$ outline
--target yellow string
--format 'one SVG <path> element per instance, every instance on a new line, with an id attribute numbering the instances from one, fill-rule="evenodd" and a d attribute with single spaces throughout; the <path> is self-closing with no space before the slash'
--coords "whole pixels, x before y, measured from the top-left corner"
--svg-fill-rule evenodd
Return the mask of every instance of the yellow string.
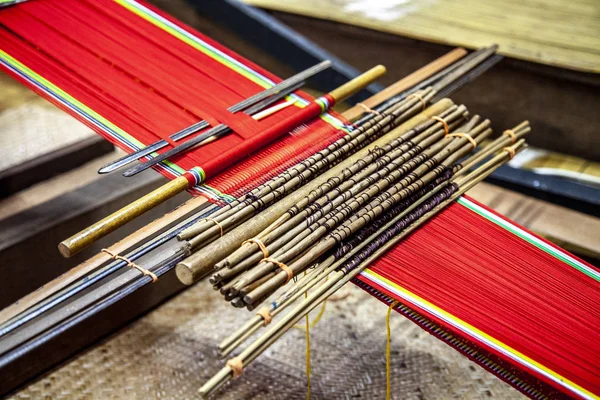
<path id="1" fill-rule="evenodd" d="M 311 397 L 311 365 L 310 338 L 309 331 L 310 327 L 309 316 L 309 312 L 305 316 L 305 327 L 306 349 L 306 367 L 307 387 L 306 400 L 309 400 Z M 305 291 L 305 300 L 308 296 L 308 291 Z M 304 277 L 308 273 L 304 270 Z M 320 319 L 320 316 L 317 317 Z"/>
<path id="2" fill-rule="evenodd" d="M 391 312 L 395 306 L 396 306 L 400 303 L 397 301 L 393 301 L 390 305 L 387 312 L 386 323 L 387 332 L 386 351 L 386 400 L 391 400 L 391 339 L 390 318 Z"/>
<path id="3" fill-rule="evenodd" d="M 310 326 L 308 313 L 305 317 L 306 329 L 305 333 L 306 341 L 306 366 L 307 388 L 306 399 L 309 400 L 311 397 L 311 362 L 310 341 L 310 337 L 309 332 Z M 307 294 L 304 295 L 307 296 Z"/>
<path id="4" fill-rule="evenodd" d="M 313 329 L 320 320 L 324 314 L 324 312 L 326 308 L 326 301 L 323 301 L 320 310 L 318 314 L 315 318 L 310 324 L 309 327 Z M 297 324 L 293 327 L 301 330 L 306 330 L 305 325 Z"/>

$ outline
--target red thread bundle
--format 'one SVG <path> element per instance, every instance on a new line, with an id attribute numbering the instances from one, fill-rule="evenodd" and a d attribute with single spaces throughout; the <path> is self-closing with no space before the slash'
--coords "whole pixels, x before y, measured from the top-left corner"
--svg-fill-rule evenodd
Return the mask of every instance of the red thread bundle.
<path id="1" fill-rule="evenodd" d="M 254 149 L 274 139 L 278 135 L 271 128 L 278 125 L 282 129 L 295 127 L 301 114 L 317 106 L 312 105 L 304 109 L 289 107 L 259 122 L 242 113 L 231 114 L 226 108 L 264 89 L 264 88 L 217 59 L 208 55 L 113 1 L 67 0 L 57 3 L 50 0 L 38 0 L 2 10 L 0 20 L 6 29 L 0 30 L 1 49 L 145 145 L 164 139 L 174 144 L 167 136 L 204 118 L 213 125 L 224 123 L 234 130 L 233 134 L 172 160 L 185 171 L 200 165 L 209 177 L 246 156 Z M 276 83 L 280 79 L 185 26 L 187 31 L 236 60 L 243 60 L 244 65 Z M 310 123 L 311 142 L 327 142 L 329 136 L 337 129 L 321 120 L 317 119 Z M 64 109 L 83 121 L 113 143 L 131 153 L 132 148 L 63 105 Z M 168 177 L 173 178 L 175 174 L 162 171 Z M 303 98 L 312 99 L 304 93 Z M 269 170 L 260 170 L 262 175 Z"/>

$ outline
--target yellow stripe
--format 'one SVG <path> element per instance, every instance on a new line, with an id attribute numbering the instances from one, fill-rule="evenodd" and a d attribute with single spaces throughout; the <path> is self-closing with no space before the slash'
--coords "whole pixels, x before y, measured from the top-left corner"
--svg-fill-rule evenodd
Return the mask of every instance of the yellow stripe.
<path id="1" fill-rule="evenodd" d="M 79 101 L 69 94 L 28 67 L 1 49 L 0 50 L 0 58 L 2 59 L 25 75 L 40 83 L 43 86 L 54 92 L 64 100 L 64 102 L 73 104 L 100 122 L 116 132 L 126 140 L 141 148 L 147 147 L 144 144 L 87 106 Z M 182 173 L 185 171 L 177 165 L 167 160 L 163 162 L 177 172 Z M 152 153 L 156 155 L 158 153 Z"/>
<path id="2" fill-rule="evenodd" d="M 376 273 L 371 270 L 367 269 L 363 273 L 376 279 L 384 282 L 406 296 L 417 300 L 425 305 L 427 309 L 433 310 L 438 314 L 458 325 L 463 327 L 479 335 L 499 347 L 512 354 L 517 358 L 521 359 L 552 376 L 567 386 L 574 388 L 592 398 L 596 399 L 600 399 L 600 397 L 565 378 L 541 364 L 498 340 L 464 321 L 451 314 L 422 298 Z"/>
<path id="3" fill-rule="evenodd" d="M 216 54 L 215 54 L 210 50 L 169 26 L 157 20 L 130 4 L 122 0 L 113 0 L 117 3 L 129 10 L 143 19 L 162 29 L 186 43 L 195 49 L 212 58 L 226 65 L 231 69 L 264 88 L 269 88 L 271 85 L 263 80 Z"/>

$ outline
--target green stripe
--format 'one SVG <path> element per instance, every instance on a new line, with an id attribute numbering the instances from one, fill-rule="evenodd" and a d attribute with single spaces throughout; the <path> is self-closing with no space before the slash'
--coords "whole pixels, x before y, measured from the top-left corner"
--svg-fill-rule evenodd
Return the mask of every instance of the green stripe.
<path id="1" fill-rule="evenodd" d="M 600 283 L 600 275 L 583 264 L 572 259 L 561 251 L 531 235 L 519 228 L 498 217 L 492 213 L 476 205 L 467 199 L 460 197 L 457 202 L 472 211 L 510 232 L 538 248 L 576 269 Z"/>

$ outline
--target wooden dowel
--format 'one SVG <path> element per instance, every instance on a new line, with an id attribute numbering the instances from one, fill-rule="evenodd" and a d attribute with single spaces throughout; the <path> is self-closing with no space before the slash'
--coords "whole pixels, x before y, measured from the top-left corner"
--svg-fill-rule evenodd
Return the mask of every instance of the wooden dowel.
<path id="1" fill-rule="evenodd" d="M 333 97 L 337 103 L 342 100 L 361 90 L 378 79 L 386 73 L 386 68 L 382 65 L 377 65 L 330 92 L 329 95 Z"/>
<path id="2" fill-rule="evenodd" d="M 401 93 L 447 67 L 460 59 L 466 55 L 467 51 L 462 48 L 456 48 L 448 53 L 424 66 L 405 77 L 364 101 L 360 102 L 366 107 L 373 108 L 388 99 Z M 364 108 L 357 104 L 343 113 L 344 117 L 354 120 L 365 112 Z"/>
<path id="3" fill-rule="evenodd" d="M 108 234 L 146 212 L 188 188 L 190 183 L 184 176 L 180 176 L 110 215 L 61 242 L 58 247 L 60 252 L 63 256 L 68 258 L 87 247 Z"/>

